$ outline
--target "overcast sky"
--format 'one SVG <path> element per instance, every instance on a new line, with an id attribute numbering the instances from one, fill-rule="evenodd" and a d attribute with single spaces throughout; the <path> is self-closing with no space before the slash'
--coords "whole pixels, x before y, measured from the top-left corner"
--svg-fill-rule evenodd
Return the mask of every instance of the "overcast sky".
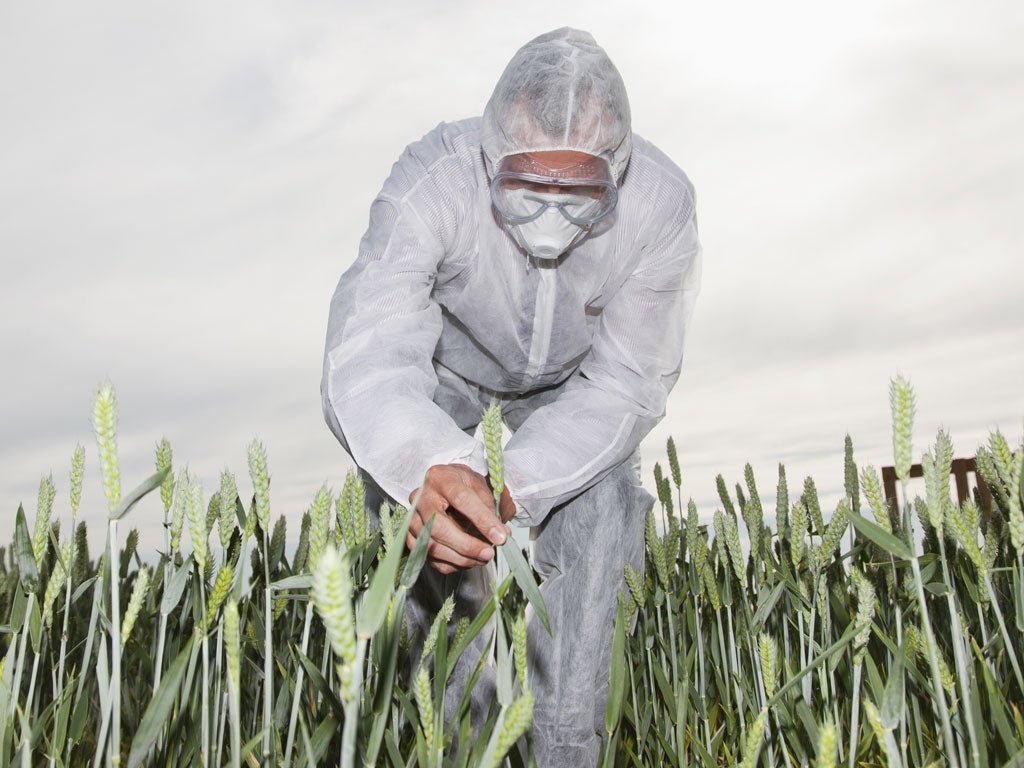
<path id="1" fill-rule="evenodd" d="M 39 477 L 52 472 L 58 488 L 57 516 L 68 520 L 67 473 L 76 442 L 88 447 L 85 517 L 96 524 L 105 517 L 89 415 L 96 387 L 108 378 L 118 390 L 123 483 L 131 487 L 152 471 L 154 444 L 164 436 L 211 493 L 224 466 L 233 470 L 247 495 L 246 445 L 258 435 L 269 449 L 274 513 L 287 513 L 292 531 L 321 482 L 338 487 L 350 463 L 322 421 L 319 384 L 328 303 L 340 273 L 353 261 L 373 197 L 404 146 L 441 122 L 478 114 L 515 49 L 539 33 L 567 24 L 592 31 L 621 71 L 631 98 L 634 130 L 659 146 L 688 173 L 696 187 L 705 272 L 681 378 L 669 401 L 668 415 L 643 445 L 646 476 L 674 434 L 687 487 L 706 519 L 715 511 L 714 475 L 735 483 L 749 460 L 768 496 L 782 460 L 794 489 L 810 473 L 833 505 L 841 489 L 843 438 L 851 433 L 860 463 L 891 464 L 887 384 L 898 372 L 910 377 L 918 396 L 915 457 L 944 425 L 966 456 L 997 426 L 1018 442 L 1024 420 L 1024 14 L 1020 2 L 645 3 L 640 10 L 578 2 L 330 2 L 146 3 L 105 1 L 85 4 L 11 3 L 0 4 L 0 393 L 0 532 L 10 530 L 19 501 L 34 515 Z M 127 518 L 149 549 L 161 543 L 159 502 L 150 498 Z"/>

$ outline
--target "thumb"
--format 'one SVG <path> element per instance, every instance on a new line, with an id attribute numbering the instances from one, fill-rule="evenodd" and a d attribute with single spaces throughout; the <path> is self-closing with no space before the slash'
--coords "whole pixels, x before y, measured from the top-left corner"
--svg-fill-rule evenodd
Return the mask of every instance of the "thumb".
<path id="1" fill-rule="evenodd" d="M 502 491 L 499 506 L 502 523 L 506 523 L 513 518 L 517 511 L 515 503 L 512 498 L 507 485 Z"/>

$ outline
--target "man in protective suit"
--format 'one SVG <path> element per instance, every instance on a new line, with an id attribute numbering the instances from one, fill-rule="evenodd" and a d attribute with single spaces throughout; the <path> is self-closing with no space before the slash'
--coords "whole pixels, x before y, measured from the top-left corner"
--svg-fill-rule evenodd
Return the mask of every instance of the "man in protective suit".
<path id="1" fill-rule="evenodd" d="M 473 436 L 484 408 L 497 398 L 512 436 L 504 451 L 503 521 L 530 527 L 533 566 L 540 575 L 553 635 L 532 620 L 529 629 L 531 685 L 536 699 L 533 736 L 541 768 L 594 765 L 598 753 L 607 691 L 613 623 L 625 564 L 642 567 L 644 520 L 654 500 L 640 485 L 637 445 L 664 414 L 667 395 L 680 373 L 684 334 L 699 288 L 701 264 L 692 186 L 685 174 L 654 146 L 631 132 L 629 107 L 623 80 L 602 48 L 585 32 L 564 28 L 541 36 L 523 46 L 508 64 L 481 117 L 442 124 L 405 150 L 375 199 L 357 260 L 341 277 L 330 307 L 322 390 L 326 421 L 363 472 L 372 509 L 384 497 L 406 505 L 420 493 L 407 544 L 434 515 L 426 567 L 408 604 L 410 631 L 423 633 L 446 596 L 454 592 L 459 611 L 470 616 L 492 591 L 494 546 L 505 541 L 509 530 L 496 520 L 482 443 Z M 449 710 L 462 690 L 450 690 Z M 478 684 L 477 699 L 490 691 Z"/>

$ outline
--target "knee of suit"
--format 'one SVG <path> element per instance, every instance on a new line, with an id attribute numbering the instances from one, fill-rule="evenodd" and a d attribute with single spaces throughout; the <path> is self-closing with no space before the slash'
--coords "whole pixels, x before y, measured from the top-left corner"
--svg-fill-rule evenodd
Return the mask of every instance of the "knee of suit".
<path id="1" fill-rule="evenodd" d="M 584 494 L 587 503 L 598 509 L 604 510 L 613 515 L 623 515 L 628 526 L 628 521 L 634 521 L 638 518 L 642 521 L 654 503 L 654 497 L 641 485 L 638 459 L 629 459 L 614 469 L 604 478 Z"/>

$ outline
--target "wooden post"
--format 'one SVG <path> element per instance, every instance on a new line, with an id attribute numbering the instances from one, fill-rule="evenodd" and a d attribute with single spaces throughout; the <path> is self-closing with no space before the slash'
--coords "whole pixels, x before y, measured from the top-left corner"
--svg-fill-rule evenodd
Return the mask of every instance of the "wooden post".
<path id="1" fill-rule="evenodd" d="M 953 459 L 951 466 L 951 475 L 955 478 L 958 504 L 962 505 L 964 501 L 970 497 L 968 474 L 973 472 L 976 486 L 975 501 L 981 509 L 985 520 L 988 521 L 992 511 L 992 495 L 977 470 L 975 457 Z M 898 508 L 896 488 L 897 478 L 894 466 L 886 466 L 881 468 L 884 495 L 891 515 L 895 515 Z M 923 468 L 921 464 L 912 464 L 910 470 L 910 478 L 923 477 Z"/>

